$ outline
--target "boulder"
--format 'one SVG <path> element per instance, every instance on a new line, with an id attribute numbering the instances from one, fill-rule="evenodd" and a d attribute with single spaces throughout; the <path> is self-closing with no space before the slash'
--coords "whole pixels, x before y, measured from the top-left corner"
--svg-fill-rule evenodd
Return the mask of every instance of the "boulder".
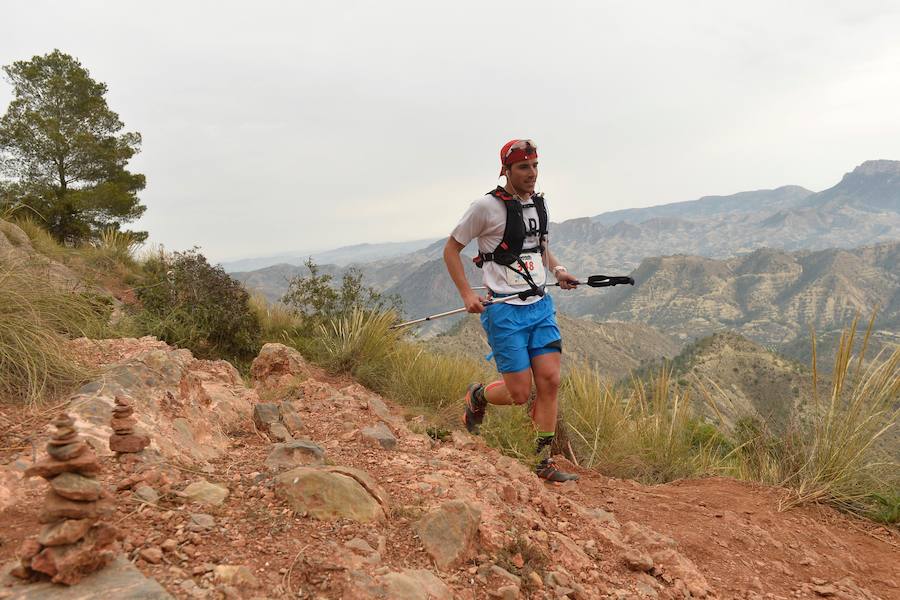
<path id="1" fill-rule="evenodd" d="M 397 444 L 397 439 L 385 424 L 380 422 L 374 426 L 363 428 L 360 433 L 361 439 L 372 445 L 379 446 L 385 449 L 390 450 L 394 449 Z"/>
<path id="2" fill-rule="evenodd" d="M 354 478 L 348 475 L 307 467 L 297 467 L 276 477 L 276 495 L 285 500 L 292 509 L 319 519 L 329 521 L 341 518 L 346 518 L 359 522 L 380 521 L 386 516 L 381 504 L 369 491 Z"/>
<path id="3" fill-rule="evenodd" d="M 325 457 L 324 449 L 309 440 L 296 440 L 289 442 L 275 444 L 264 464 L 272 471 L 280 471 L 304 465 L 324 465 Z"/>
<path id="4" fill-rule="evenodd" d="M 452 500 L 445 503 L 429 512 L 414 524 L 414 528 L 428 553 L 439 568 L 446 569 L 460 563 L 469 557 L 474 548 L 475 539 L 481 519 L 481 511 L 476 505 L 460 500 Z"/>
<path id="5" fill-rule="evenodd" d="M 252 385 L 261 393 L 275 391 L 287 385 L 291 382 L 301 381 L 309 377 L 310 371 L 307 362 L 297 350 L 278 343 L 267 343 L 262 348 L 259 354 L 252 363 L 250 372 Z"/>
<path id="6" fill-rule="evenodd" d="M 217 506 L 222 504 L 229 494 L 229 489 L 223 486 L 211 483 L 205 480 L 201 479 L 190 484 L 182 491 L 182 495 L 188 500 L 200 504 Z"/>

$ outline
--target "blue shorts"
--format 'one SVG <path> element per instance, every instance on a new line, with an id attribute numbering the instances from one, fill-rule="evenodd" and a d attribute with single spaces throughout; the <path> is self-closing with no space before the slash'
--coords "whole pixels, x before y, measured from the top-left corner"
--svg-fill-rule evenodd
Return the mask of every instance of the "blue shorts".
<path id="1" fill-rule="evenodd" d="M 531 365 L 531 359 L 539 355 L 551 352 L 561 352 L 561 335 L 555 317 L 555 308 L 551 295 L 546 295 L 540 301 L 527 305 L 495 304 L 487 306 L 481 317 L 481 323 L 486 333 L 499 373 L 511 373 L 528 369 Z"/>

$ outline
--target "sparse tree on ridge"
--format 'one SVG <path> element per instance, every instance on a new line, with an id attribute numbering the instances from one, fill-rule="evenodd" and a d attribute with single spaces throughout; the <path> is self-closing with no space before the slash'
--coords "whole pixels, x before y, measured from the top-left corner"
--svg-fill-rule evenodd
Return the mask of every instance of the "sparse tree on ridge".
<path id="1" fill-rule="evenodd" d="M 89 240 L 108 228 L 119 230 L 122 224 L 137 220 L 145 210 L 136 194 L 145 187 L 145 176 L 126 170 L 127 162 L 140 150 L 141 136 L 136 132 L 121 132 L 124 125 L 108 106 L 105 97 L 107 85 L 94 80 L 78 60 L 56 49 L 51 53 L 2 67 L 13 87 L 14 97 L 0 121 L 0 174 L 10 179 L 7 183 L 8 197 L 29 207 L 39 214 L 48 230 L 58 239 L 71 244 Z M 146 232 L 134 232 L 136 240 L 146 239 Z"/>

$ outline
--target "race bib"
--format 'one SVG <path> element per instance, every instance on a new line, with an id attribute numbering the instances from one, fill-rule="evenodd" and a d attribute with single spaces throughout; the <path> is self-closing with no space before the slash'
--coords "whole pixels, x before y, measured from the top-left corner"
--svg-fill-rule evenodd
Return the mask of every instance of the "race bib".
<path id="1" fill-rule="evenodd" d="M 542 261 L 542 257 L 540 253 L 526 253 L 520 255 L 521 262 L 524 263 L 536 286 L 540 286 L 544 284 L 546 279 L 546 272 Z M 506 282 L 511 286 L 527 286 L 529 282 L 518 272 L 522 270 L 522 265 L 518 262 L 514 262 L 505 269 L 506 273 Z"/>

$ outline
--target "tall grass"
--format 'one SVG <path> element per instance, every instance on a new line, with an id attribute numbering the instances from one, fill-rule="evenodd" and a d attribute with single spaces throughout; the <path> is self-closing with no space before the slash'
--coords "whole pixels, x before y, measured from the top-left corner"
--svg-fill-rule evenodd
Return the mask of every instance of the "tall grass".
<path id="1" fill-rule="evenodd" d="M 900 418 L 900 347 L 896 348 L 886 357 L 877 357 L 865 364 L 865 356 L 874 321 L 874 315 L 867 329 L 854 365 L 853 356 L 854 341 L 858 317 L 842 334 L 835 357 L 830 394 L 827 400 L 819 397 L 814 336 L 812 357 L 813 373 L 812 391 L 813 399 L 812 414 L 804 421 L 797 422 L 786 435 L 781 466 L 783 484 L 794 490 L 786 506 L 812 501 L 829 503 L 851 512 L 866 513 L 879 509 L 885 498 L 897 499 L 900 495 L 900 467 L 895 446 L 892 451 L 880 446 Z"/>
<path id="2" fill-rule="evenodd" d="M 74 361 L 66 347 L 65 341 L 68 336 L 97 334 L 104 326 L 108 313 L 103 305 L 87 295 L 58 289 L 47 275 L 33 265 L 15 261 L 0 261 L 0 395 L 4 399 L 34 404 L 82 380 L 88 373 L 85 368 Z"/>
<path id="3" fill-rule="evenodd" d="M 284 342 L 287 336 L 300 332 L 303 326 L 302 316 L 286 305 L 278 303 L 271 303 L 260 293 L 250 295 L 249 307 L 256 315 L 260 323 L 263 341 L 271 341 Z"/>
<path id="4" fill-rule="evenodd" d="M 671 383 L 671 368 L 663 367 L 646 382 L 635 379 L 630 387 L 610 385 L 593 370 L 582 367 L 572 370 L 563 381 L 561 392 L 563 416 L 569 438 L 576 455 L 584 466 L 597 468 L 610 475 L 638 479 L 646 482 L 659 483 L 712 470 L 716 467 L 724 442 L 697 420 L 691 405 L 690 393 Z"/>
<path id="5" fill-rule="evenodd" d="M 338 318 L 320 326 L 319 337 L 324 353 L 326 366 L 331 370 L 337 372 L 348 372 L 359 378 L 363 383 L 376 388 L 384 389 L 388 375 L 388 361 L 400 336 L 398 332 L 389 328 L 396 322 L 396 314 L 392 311 L 382 312 L 366 311 L 355 307 L 348 315 Z"/>

